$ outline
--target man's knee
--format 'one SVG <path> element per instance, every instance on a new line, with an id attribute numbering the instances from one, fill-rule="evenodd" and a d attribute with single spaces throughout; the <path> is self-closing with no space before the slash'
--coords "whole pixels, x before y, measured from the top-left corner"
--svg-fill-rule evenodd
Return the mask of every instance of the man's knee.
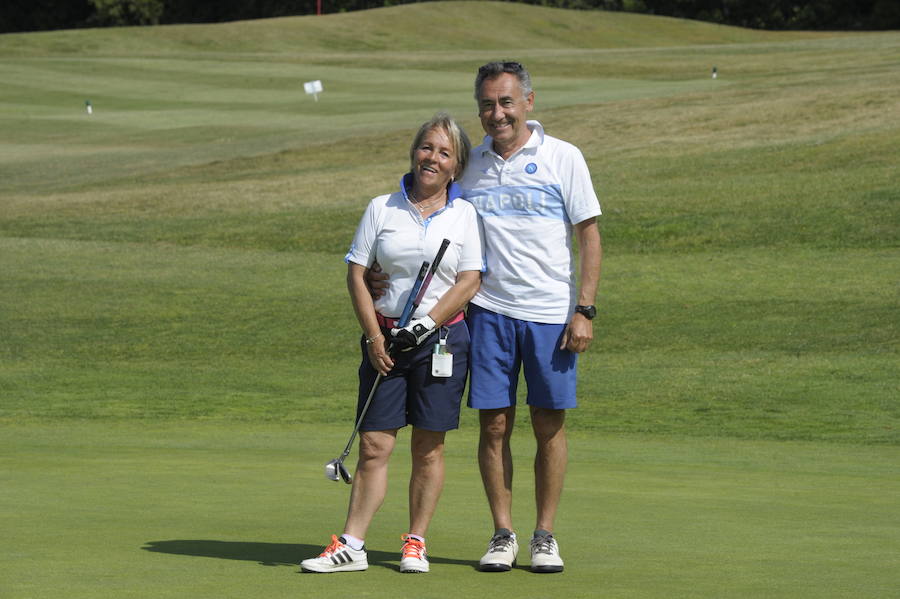
<path id="1" fill-rule="evenodd" d="M 532 426 L 536 440 L 540 443 L 549 442 L 559 438 L 564 438 L 565 432 L 564 426 L 565 422 L 566 410 L 532 407 L 531 412 L 532 422 Z"/>
<path id="2" fill-rule="evenodd" d="M 480 426 L 481 436 L 484 441 L 491 442 L 500 442 L 510 437 L 513 428 L 514 420 L 514 407 L 494 410 L 481 410 L 480 415 Z"/>

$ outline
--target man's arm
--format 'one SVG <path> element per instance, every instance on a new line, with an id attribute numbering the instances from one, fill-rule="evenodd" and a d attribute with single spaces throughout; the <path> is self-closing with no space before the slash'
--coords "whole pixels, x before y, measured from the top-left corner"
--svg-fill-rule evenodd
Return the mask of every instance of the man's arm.
<path id="1" fill-rule="evenodd" d="M 590 218 L 574 225 L 574 230 L 579 246 L 580 274 L 580 281 L 577 299 L 578 305 L 594 305 L 600 278 L 602 255 L 601 238 L 596 218 Z M 588 349 L 593 338 L 593 332 L 592 321 L 576 311 L 572 317 L 565 331 L 560 348 L 579 353 Z"/>
<path id="2" fill-rule="evenodd" d="M 388 280 L 389 276 L 381 271 L 381 267 L 376 260 L 372 265 L 365 273 L 364 278 L 365 285 L 373 299 L 377 299 L 383 296 L 389 286 Z"/>

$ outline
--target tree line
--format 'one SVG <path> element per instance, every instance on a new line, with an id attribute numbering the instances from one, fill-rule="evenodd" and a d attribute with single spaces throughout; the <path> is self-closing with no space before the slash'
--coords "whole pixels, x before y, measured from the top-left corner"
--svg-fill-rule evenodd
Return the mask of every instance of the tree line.
<path id="1" fill-rule="evenodd" d="M 0 5 L 0 33 L 94 27 L 151 25 L 181 23 L 210 23 L 286 16 L 344 12 L 410 3 L 421 0 L 4 0 Z M 505 0 L 566 9 L 624 11 L 691 19 L 758 29 L 847 30 L 883 30 L 900 28 L 900 0 Z"/>

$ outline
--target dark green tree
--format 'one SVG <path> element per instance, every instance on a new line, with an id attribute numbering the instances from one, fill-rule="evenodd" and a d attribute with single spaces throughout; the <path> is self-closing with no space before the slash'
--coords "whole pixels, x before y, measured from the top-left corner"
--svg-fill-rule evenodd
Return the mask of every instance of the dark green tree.
<path id="1" fill-rule="evenodd" d="M 900 29 L 900 0 L 505 0 L 552 7 L 586 10 L 600 9 L 655 14 L 760 29 L 804 29 L 821 30 Z M 317 0 L 0 0 L 0 32 L 48 30 L 88 26 L 125 25 L 150 25 L 160 23 L 206 23 L 296 15 L 316 14 Z M 323 12 L 334 13 L 360 10 L 409 3 L 418 0 L 322 0 Z"/>
<path id="2" fill-rule="evenodd" d="M 87 0 L 2 0 L 0 4 L 0 33 L 64 29 L 82 26 L 93 11 Z"/>
<path id="3" fill-rule="evenodd" d="M 88 0 L 95 10 L 89 21 L 92 24 L 103 26 L 123 26 L 154 25 L 159 24 L 164 10 L 164 0 Z"/>

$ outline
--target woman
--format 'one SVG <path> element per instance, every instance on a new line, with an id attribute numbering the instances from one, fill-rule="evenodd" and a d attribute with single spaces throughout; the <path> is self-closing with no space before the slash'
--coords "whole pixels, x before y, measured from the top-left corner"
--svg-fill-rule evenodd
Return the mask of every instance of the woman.
<path id="1" fill-rule="evenodd" d="M 394 448 L 398 429 L 410 424 L 413 428 L 411 440 L 412 470 L 409 485 L 409 532 L 403 536 L 400 572 L 428 572 L 425 535 L 442 489 L 444 476 L 443 453 L 445 432 L 458 427 L 460 404 L 466 378 L 469 337 L 462 310 L 477 290 L 483 265 L 483 239 L 474 207 L 462 198 L 454 180 L 463 174 L 471 146 L 463 130 L 447 115 L 440 112 L 420 128 L 410 148 L 411 171 L 402 178 L 400 191 L 373 199 L 365 210 L 347 257 L 349 291 L 364 337 L 360 340 L 363 358 L 360 368 L 358 414 L 378 374 L 383 375 L 360 428 L 359 455 L 344 531 L 339 538 L 335 535 L 320 556 L 302 561 L 303 571 L 326 572 L 365 570 L 368 566 L 363 538 L 387 491 L 387 462 Z M 399 329 L 396 324 L 423 261 L 432 261 L 443 239 L 451 242 L 409 326 Z M 373 301 L 363 278 L 375 259 L 390 277 L 387 293 Z M 445 341 L 453 360 L 450 376 L 433 376 L 432 363 L 439 344 Z M 389 351 L 393 341 L 404 351 Z"/>

